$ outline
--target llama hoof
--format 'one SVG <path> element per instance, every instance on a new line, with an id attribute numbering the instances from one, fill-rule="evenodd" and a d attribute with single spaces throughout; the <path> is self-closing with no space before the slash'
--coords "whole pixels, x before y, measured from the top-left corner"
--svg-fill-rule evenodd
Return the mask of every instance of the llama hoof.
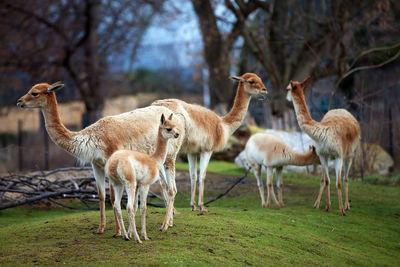
<path id="1" fill-rule="evenodd" d="M 146 241 L 149 241 L 151 239 L 147 237 L 142 238 Z"/>
<path id="2" fill-rule="evenodd" d="M 201 207 L 200 210 L 201 213 L 208 213 L 209 212 L 205 207 Z"/>
<path id="3" fill-rule="evenodd" d="M 350 210 L 350 206 L 351 205 L 347 204 L 346 203 L 345 210 Z"/>
<path id="4" fill-rule="evenodd" d="M 119 233 L 120 234 L 115 234 L 111 237 L 116 238 L 123 236 Z"/>
<path id="5" fill-rule="evenodd" d="M 266 206 L 268 208 L 270 208 L 270 203 L 267 203 Z"/>
<path id="6" fill-rule="evenodd" d="M 96 234 L 103 234 L 104 230 L 104 225 L 102 228 L 101 226 L 93 233 Z"/>
<path id="7" fill-rule="evenodd" d="M 341 216 L 346 216 L 346 214 L 343 207 L 342 207 L 339 209 L 340 211 Z"/>
<path id="8" fill-rule="evenodd" d="M 142 241 L 139 239 L 135 241 L 139 244 L 142 244 Z"/>
<path id="9" fill-rule="evenodd" d="M 131 239 L 127 236 L 126 236 L 122 238 L 126 241 L 129 241 Z"/>
<path id="10" fill-rule="evenodd" d="M 197 206 L 196 205 L 192 205 L 191 207 L 191 211 L 198 211 L 199 210 Z"/>
<path id="11" fill-rule="evenodd" d="M 262 205 L 262 208 L 265 208 L 266 206 L 266 204 L 264 202 Z"/>
<path id="12" fill-rule="evenodd" d="M 280 203 L 280 207 L 282 208 L 285 207 L 284 203 Z"/>
<path id="13" fill-rule="evenodd" d="M 325 208 L 326 211 L 329 212 L 331 207 L 330 203 L 329 205 L 328 203 Z"/>
<path id="14" fill-rule="evenodd" d="M 168 227 L 168 225 L 164 225 L 159 229 L 162 233 L 163 232 L 167 231 Z"/>

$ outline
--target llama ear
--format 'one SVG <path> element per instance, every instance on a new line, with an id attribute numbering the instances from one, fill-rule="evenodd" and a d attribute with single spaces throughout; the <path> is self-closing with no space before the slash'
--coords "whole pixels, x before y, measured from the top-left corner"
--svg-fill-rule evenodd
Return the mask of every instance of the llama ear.
<path id="1" fill-rule="evenodd" d="M 58 82 L 54 83 L 51 85 L 50 86 L 47 90 L 49 92 L 54 92 L 64 87 L 64 83 L 63 85 L 59 80 Z"/>
<path id="2" fill-rule="evenodd" d="M 304 87 L 310 79 L 310 76 L 306 77 L 301 83 L 302 87 Z"/>
<path id="3" fill-rule="evenodd" d="M 297 87 L 295 83 L 291 80 L 290 83 L 290 87 L 292 90 L 296 90 Z"/>
<path id="4" fill-rule="evenodd" d="M 168 119 L 168 120 L 172 120 L 173 114 L 174 113 L 171 113 Z"/>
<path id="5" fill-rule="evenodd" d="M 244 80 L 242 77 L 238 76 L 230 76 L 230 79 L 235 80 L 241 82 L 245 81 Z"/>
<path id="6" fill-rule="evenodd" d="M 161 125 L 164 125 L 165 119 L 164 114 L 161 115 L 161 121 L 160 119 Z"/>

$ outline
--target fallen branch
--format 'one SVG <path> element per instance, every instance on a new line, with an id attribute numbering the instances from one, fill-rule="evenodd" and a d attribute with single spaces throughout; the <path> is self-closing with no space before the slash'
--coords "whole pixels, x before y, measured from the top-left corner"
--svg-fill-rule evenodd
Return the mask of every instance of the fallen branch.
<path id="1" fill-rule="evenodd" d="M 0 205 L 0 210 L 14 207 L 18 206 L 35 202 L 39 200 L 53 197 L 58 196 L 64 194 L 73 193 L 78 190 L 64 190 L 66 191 L 50 192 L 46 193 L 33 197 L 22 200 L 19 200 L 6 203 L 7 204 Z"/>
<path id="2" fill-rule="evenodd" d="M 99 209 L 91 207 L 86 201 L 98 198 L 98 194 L 94 176 L 72 177 L 65 177 L 61 179 L 50 179 L 45 177 L 59 172 L 89 170 L 91 169 L 87 167 L 69 167 L 67 168 L 61 168 L 41 173 L 42 174 L 29 175 L 11 174 L 0 178 L 0 202 L 0 210 L 27 204 L 36 204 L 40 202 L 47 205 L 50 202 L 65 208 L 72 209 L 78 209 L 80 208 L 71 207 L 56 200 L 57 199 L 64 199 L 68 198 L 73 199 L 78 199 L 85 205 L 87 209 Z M 4 203 L 4 197 L 5 193 L 20 194 L 18 197 L 11 195 L 15 200 Z M 154 203 L 148 202 L 148 206 L 161 207 L 165 207 L 165 205 L 161 203 Z M 163 201 L 164 201 L 162 197 L 150 191 L 149 193 L 149 197 L 156 197 Z M 110 201 L 110 195 L 106 193 L 106 199 Z M 123 200 L 127 201 L 127 196 L 123 195 Z"/>

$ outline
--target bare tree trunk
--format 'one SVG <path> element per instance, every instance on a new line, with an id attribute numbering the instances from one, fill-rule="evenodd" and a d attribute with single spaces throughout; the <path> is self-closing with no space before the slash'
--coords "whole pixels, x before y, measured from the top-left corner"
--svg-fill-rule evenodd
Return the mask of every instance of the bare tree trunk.
<path id="1" fill-rule="evenodd" d="M 98 50 L 97 30 L 99 21 L 99 13 L 101 1 L 99 0 L 86 0 L 86 5 L 85 14 L 87 19 L 85 27 L 87 31 L 87 36 L 84 47 L 85 55 L 85 68 L 84 87 L 82 88 L 85 92 L 84 103 L 85 101 L 86 112 L 83 116 L 82 121 L 84 127 L 91 124 L 101 118 L 104 105 L 104 97 L 102 97 L 100 90 L 100 78 L 101 76 L 99 63 Z"/>
<path id="2" fill-rule="evenodd" d="M 232 84 L 229 79 L 230 73 L 230 60 L 228 51 L 220 51 L 220 57 L 211 57 L 207 62 L 209 70 L 209 82 L 211 98 L 211 107 L 214 107 L 218 104 L 222 104 L 223 107 L 227 107 L 232 104 L 235 95 L 235 91 Z"/>
<path id="3" fill-rule="evenodd" d="M 211 107 L 215 107 L 216 104 L 223 104 L 226 106 L 233 102 L 235 92 L 229 80 L 230 70 L 230 42 L 223 40 L 219 30 L 213 8 L 209 0 L 192 0 L 193 7 L 198 17 L 200 28 L 203 38 L 204 56 L 209 72 L 209 83 L 211 99 Z"/>

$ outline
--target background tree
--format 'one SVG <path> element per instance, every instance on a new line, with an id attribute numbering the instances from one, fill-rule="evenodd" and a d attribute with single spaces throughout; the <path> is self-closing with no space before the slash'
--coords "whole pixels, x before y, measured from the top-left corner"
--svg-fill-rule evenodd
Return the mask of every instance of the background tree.
<path id="1" fill-rule="evenodd" d="M 217 22 L 218 18 L 216 14 L 216 9 L 215 7 L 218 3 L 207 0 L 191 0 L 193 5 L 194 10 L 197 16 L 203 40 L 203 51 L 205 62 L 206 62 L 209 74 L 209 84 L 211 99 L 211 105 L 213 108 L 216 104 L 220 104 L 226 108 L 227 106 L 232 104 L 235 94 L 235 92 L 229 79 L 231 68 L 231 52 L 234 44 L 240 34 L 240 21 L 233 22 L 231 26 L 220 27 Z M 257 6 L 252 3 L 256 1 L 249 1 L 249 5 L 244 6 L 241 13 L 244 21 Z"/>
<path id="2" fill-rule="evenodd" d="M 56 78 L 69 79 L 73 82 L 85 104 L 86 112 L 82 121 L 84 126 L 89 124 L 101 117 L 104 104 L 104 84 L 112 61 L 120 55 L 130 56 L 132 61 L 145 31 L 154 15 L 162 10 L 163 1 L 144 0 L 140 1 L 120 0 L 112 1 L 90 0 L 73 0 L 37 1 L 5 0 L 0 2 L 0 31 L 2 38 L 8 38 L 0 43 L 0 69 L 2 74 L 8 74 L 13 73 L 18 80 L 24 77 L 31 84 L 45 80 L 51 82 Z"/>
<path id="3" fill-rule="evenodd" d="M 263 2 L 237 0 L 235 1 L 225 1 L 226 5 L 233 13 L 240 24 L 241 32 L 247 46 L 264 68 L 272 87 L 270 107 L 273 115 L 282 117 L 287 105 L 285 99 L 285 87 L 290 80 L 300 80 L 311 74 L 314 81 L 326 77 L 336 77 L 336 81 L 341 81 L 344 76 L 358 63 L 359 55 L 365 56 L 369 53 L 362 54 L 362 52 L 373 47 L 388 43 L 392 44 L 395 40 L 384 38 L 377 38 L 377 34 L 381 34 L 385 31 L 393 32 L 396 27 L 398 32 L 398 2 L 386 0 L 364 1 L 339 1 L 335 0 L 313 1 L 303 1 L 299 0 L 287 1 L 276 0 Z M 246 20 L 248 7 L 255 5 L 259 6 L 251 20 Z M 393 58 L 387 58 L 381 63 L 398 58 L 398 54 L 394 53 Z M 334 93 L 338 85 L 333 82 L 332 87 Z"/>

